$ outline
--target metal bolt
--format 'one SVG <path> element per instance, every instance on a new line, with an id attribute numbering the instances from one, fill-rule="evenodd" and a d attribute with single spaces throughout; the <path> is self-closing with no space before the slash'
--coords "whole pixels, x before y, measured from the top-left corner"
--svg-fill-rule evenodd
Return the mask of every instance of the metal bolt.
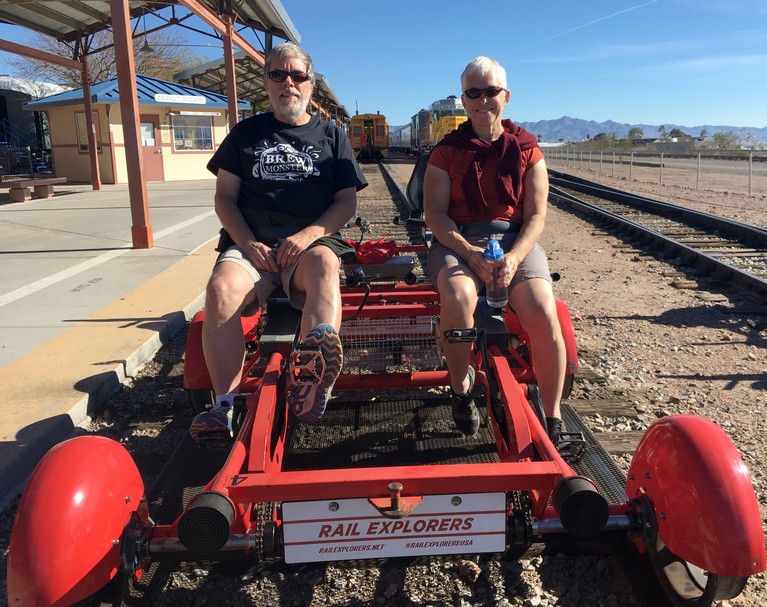
<path id="1" fill-rule="evenodd" d="M 393 482 L 388 485 L 388 488 L 391 493 L 391 508 L 396 511 L 399 510 L 400 495 L 402 491 L 403 487 L 402 483 L 398 482 Z"/>
<path id="2" fill-rule="evenodd" d="M 330 502 L 328 506 L 328 507 L 331 512 L 334 512 L 338 511 L 340 506 L 339 505 L 337 502 Z"/>
<path id="3" fill-rule="evenodd" d="M 125 499 L 126 503 L 129 503 L 133 501 L 133 500 L 132 496 L 126 496 Z"/>
<path id="4" fill-rule="evenodd" d="M 451 499 L 451 503 L 452 505 L 457 507 L 458 506 L 462 503 L 462 500 L 460 496 L 453 496 Z"/>

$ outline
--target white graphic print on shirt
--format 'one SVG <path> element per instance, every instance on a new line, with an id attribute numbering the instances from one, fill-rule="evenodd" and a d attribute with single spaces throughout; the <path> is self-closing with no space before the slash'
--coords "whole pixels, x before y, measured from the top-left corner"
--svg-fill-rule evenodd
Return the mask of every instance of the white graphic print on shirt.
<path id="1" fill-rule="evenodd" d="M 270 147 L 255 148 L 255 162 L 252 172 L 254 177 L 269 180 L 302 180 L 307 177 L 320 175 L 319 170 L 315 167 L 314 162 L 321 153 L 311 145 L 306 145 L 302 151 L 297 150 L 289 144 L 276 142 Z"/>

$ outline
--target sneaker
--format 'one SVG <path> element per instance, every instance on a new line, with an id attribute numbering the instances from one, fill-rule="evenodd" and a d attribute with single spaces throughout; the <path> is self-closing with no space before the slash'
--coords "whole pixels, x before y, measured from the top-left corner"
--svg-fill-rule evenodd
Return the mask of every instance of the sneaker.
<path id="1" fill-rule="evenodd" d="M 328 323 L 320 323 L 304 338 L 299 347 L 291 356 L 289 367 L 287 395 L 287 401 L 291 412 L 303 422 L 316 422 L 324 413 L 335 382 L 341 371 L 343 356 L 341 340 L 334 327 Z M 307 371 L 306 352 L 310 353 L 309 359 L 313 361 L 315 371 Z M 321 355 L 315 357 L 316 363 L 311 356 L 312 350 Z"/>
<path id="2" fill-rule="evenodd" d="M 199 413 L 193 420 L 189 430 L 190 437 L 200 446 L 207 448 L 227 448 L 232 442 L 232 431 L 233 407 L 228 402 L 218 406 L 210 405 L 210 410 Z"/>
<path id="3" fill-rule="evenodd" d="M 474 402 L 474 397 L 473 393 L 475 372 L 470 366 L 468 370 L 469 386 L 466 394 L 459 394 L 451 389 L 452 394 L 451 398 L 452 402 L 452 416 L 457 428 L 466 436 L 472 436 L 478 432 L 480 419 L 478 410 Z"/>
<path id="4" fill-rule="evenodd" d="M 554 417 L 546 417 L 547 432 L 548 436 L 555 448 L 558 447 L 561 441 L 561 434 L 567 431 L 566 430 L 563 422 L 560 418 Z"/>

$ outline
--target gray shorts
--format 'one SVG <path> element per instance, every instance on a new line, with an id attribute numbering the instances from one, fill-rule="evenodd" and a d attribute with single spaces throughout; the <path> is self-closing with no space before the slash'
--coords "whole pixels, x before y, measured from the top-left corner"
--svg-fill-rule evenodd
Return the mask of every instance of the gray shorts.
<path id="1" fill-rule="evenodd" d="M 542 278 L 551 283 L 552 281 L 546 254 L 542 247 L 537 243 L 519 265 L 511 281 L 510 289 L 524 281 L 534 278 Z M 452 250 L 436 241 L 429 249 L 427 258 L 428 278 L 436 286 L 436 279 L 439 273 L 443 268 L 461 264 L 468 267 L 464 259 Z M 519 232 L 512 232 L 505 234 L 500 244 L 504 251 L 508 251 Z M 487 244 L 488 237 L 471 238 L 464 236 L 470 243 L 484 248 Z"/>
<path id="2" fill-rule="evenodd" d="M 226 250 L 217 260 L 216 265 L 225 262 L 235 263 L 247 271 L 253 280 L 257 301 L 256 305 L 247 307 L 244 311 L 245 316 L 255 314 L 259 306 L 266 302 L 276 288 L 281 286 L 283 292 L 288 298 L 290 304 L 297 309 L 302 309 L 306 299 L 305 293 L 290 288 L 292 276 L 297 266 L 298 261 L 288 268 L 283 268 L 277 274 L 259 270 L 245 257 L 241 248 L 236 245 Z M 320 238 L 310 245 L 309 249 L 318 246 L 326 246 L 335 252 L 339 257 L 343 257 L 353 250 L 348 244 L 339 238 L 330 236 Z"/>

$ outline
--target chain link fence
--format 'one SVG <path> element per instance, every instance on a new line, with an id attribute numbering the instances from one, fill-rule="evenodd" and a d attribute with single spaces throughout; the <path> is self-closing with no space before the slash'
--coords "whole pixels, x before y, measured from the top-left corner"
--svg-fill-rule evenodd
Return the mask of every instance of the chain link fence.
<path id="1" fill-rule="evenodd" d="M 581 150 L 563 147 L 544 149 L 548 167 L 563 170 L 574 168 L 587 170 L 617 178 L 662 184 L 671 183 L 695 189 L 717 190 L 750 195 L 767 195 L 767 151 L 736 150 L 730 151 L 708 151 L 684 155 L 678 154 L 613 151 Z"/>

